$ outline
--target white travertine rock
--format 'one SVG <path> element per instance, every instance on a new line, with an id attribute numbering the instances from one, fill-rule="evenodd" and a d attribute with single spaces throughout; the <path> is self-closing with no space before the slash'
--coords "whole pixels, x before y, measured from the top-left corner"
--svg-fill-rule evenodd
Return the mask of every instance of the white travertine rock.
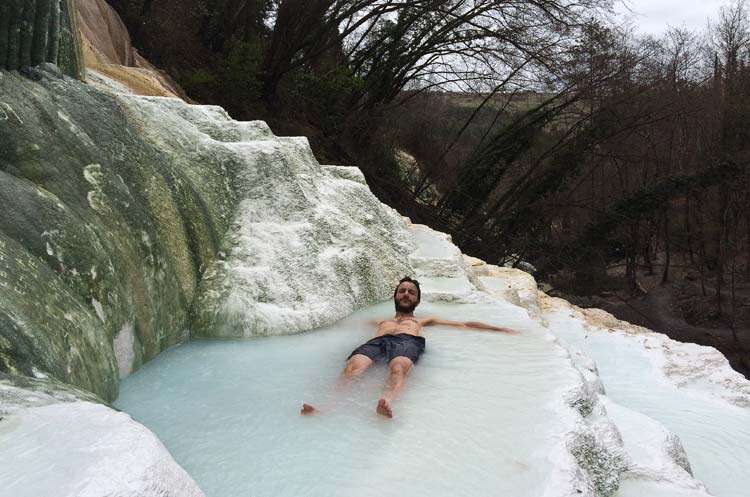
<path id="1" fill-rule="evenodd" d="M 475 275 L 470 269 L 461 252 L 452 242 L 450 235 L 433 230 L 426 225 L 410 224 L 409 227 L 418 249 L 409 255 L 409 261 L 415 269 L 417 276 L 423 287 L 423 301 L 439 301 L 457 303 L 472 303 L 491 302 L 492 298 L 484 292 L 480 291 L 479 282 Z"/>
<path id="2" fill-rule="evenodd" d="M 730 367 L 725 358 L 712 348 L 673 341 L 666 336 L 616 319 L 606 312 L 596 309 L 580 309 L 561 299 L 548 297 L 540 292 L 539 301 L 551 331 L 560 337 L 569 349 L 579 348 L 599 362 L 599 369 L 605 372 L 602 381 L 609 394 L 601 397 L 623 437 L 624 447 L 632 462 L 621 478 L 622 496 L 657 495 L 701 496 L 710 495 L 742 496 L 750 481 L 743 469 L 750 457 L 747 428 L 750 424 L 750 409 L 747 401 L 750 384 Z"/>
<path id="3" fill-rule="evenodd" d="M 54 382 L 5 375 L 0 378 L 0 442 L 4 461 L 0 466 L 0 495 L 11 497 L 36 497 L 44 495 L 63 497 L 203 497 L 203 493 L 188 474 L 179 466 L 156 436 L 125 413 L 116 411 L 98 402 L 94 396 L 83 391 Z"/>
<path id="4" fill-rule="evenodd" d="M 333 323 L 357 309 L 388 297 L 394 285 L 401 277 L 412 273 L 407 257 L 414 245 L 398 212 L 378 201 L 368 188 L 361 173 L 354 168 L 321 166 L 314 157 L 306 137 L 274 137 L 263 122 L 234 122 L 220 107 L 188 105 L 176 99 L 123 96 L 119 99 L 142 123 L 144 134 L 161 148 L 186 161 L 198 161 L 207 153 L 225 158 L 228 187 L 237 198 L 237 208 L 224 239 L 221 258 L 204 271 L 194 309 L 193 333 L 198 336 L 233 337 L 294 333 Z"/>
<path id="5" fill-rule="evenodd" d="M 477 275 L 483 290 L 527 309 L 532 317 L 539 318 L 541 313 L 537 299 L 538 295 L 537 284 L 533 277 L 528 273 L 518 269 L 485 264 L 470 266 L 473 272 Z"/>
<path id="6" fill-rule="evenodd" d="M 705 389 L 705 393 L 742 408 L 750 408 L 750 382 L 739 373 L 733 370 L 724 356 L 714 348 L 691 343 L 678 342 L 663 334 L 654 332 L 646 328 L 616 319 L 613 315 L 601 309 L 590 308 L 584 309 L 575 306 L 564 300 L 540 294 L 540 302 L 545 312 L 567 312 L 584 322 L 592 329 L 606 329 L 611 333 L 623 335 L 641 344 L 643 348 L 643 354 L 668 381 L 678 387 L 684 386 L 692 382 L 705 381 L 714 387 L 710 389 Z"/>

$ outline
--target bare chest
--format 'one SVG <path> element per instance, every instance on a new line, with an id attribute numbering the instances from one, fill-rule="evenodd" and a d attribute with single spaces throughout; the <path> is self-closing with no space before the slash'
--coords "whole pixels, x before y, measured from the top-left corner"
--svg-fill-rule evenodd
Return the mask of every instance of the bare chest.
<path id="1" fill-rule="evenodd" d="M 409 319 L 395 320 L 389 320 L 383 321 L 378 325 L 377 336 L 380 336 L 388 334 L 397 334 L 402 333 L 420 336 L 422 326 L 415 318 L 407 318 Z"/>

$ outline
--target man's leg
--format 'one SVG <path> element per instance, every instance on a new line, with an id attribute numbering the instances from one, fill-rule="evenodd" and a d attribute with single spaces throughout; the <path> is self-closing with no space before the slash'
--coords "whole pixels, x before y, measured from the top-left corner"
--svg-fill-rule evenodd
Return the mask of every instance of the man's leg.
<path id="1" fill-rule="evenodd" d="M 359 376 L 373 364 L 373 360 L 369 357 L 363 354 L 353 354 L 348 360 L 339 378 L 338 383 L 339 386 L 348 384 L 349 381 Z"/>
<path id="2" fill-rule="evenodd" d="M 348 360 L 345 367 L 341 373 L 338 380 L 337 385 L 339 387 L 346 385 L 354 378 L 359 376 L 373 364 L 373 360 L 367 356 L 362 354 L 353 354 Z M 303 414 L 311 414 L 319 410 L 306 402 L 300 412 Z"/>
<path id="3" fill-rule="evenodd" d="M 390 404 L 400 392 L 405 384 L 408 375 L 413 365 L 412 360 L 404 356 L 398 356 L 389 361 L 389 376 L 387 380 L 385 388 L 376 408 L 376 412 L 381 415 L 388 417 L 392 417 L 392 412 Z"/>

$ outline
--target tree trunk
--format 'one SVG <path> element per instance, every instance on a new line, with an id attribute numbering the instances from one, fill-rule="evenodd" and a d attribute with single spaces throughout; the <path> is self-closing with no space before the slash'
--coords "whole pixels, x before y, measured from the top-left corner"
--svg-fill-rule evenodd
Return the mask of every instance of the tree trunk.
<path id="1" fill-rule="evenodd" d="M 271 104 L 277 101 L 279 86 L 283 77 L 288 73 L 292 66 L 294 59 L 298 57 L 312 39 L 325 29 L 325 14 L 332 0 L 283 0 L 278 7 L 277 16 L 271 41 L 262 66 L 262 98 Z"/>
<path id="2" fill-rule="evenodd" d="M 648 275 L 654 275 L 654 271 L 653 264 L 651 258 L 651 247 L 647 245 L 644 249 L 643 253 L 644 263 L 648 271 Z"/>
<path id="3" fill-rule="evenodd" d="M 736 262 L 736 258 L 733 253 L 731 265 L 730 282 L 731 304 L 731 316 L 730 327 L 732 331 L 734 340 L 736 343 L 739 342 L 738 336 L 736 330 L 736 284 L 735 278 Z M 736 243 L 736 236 L 734 242 Z M 734 234 L 736 235 L 736 229 Z"/>
<path id="4" fill-rule="evenodd" d="M 722 297 L 722 290 L 724 283 L 725 274 L 724 274 L 728 241 L 728 217 L 730 213 L 729 193 L 728 189 L 723 184 L 719 191 L 719 199 L 721 207 L 720 212 L 720 227 L 718 235 L 718 253 L 716 287 L 716 300 L 717 308 L 719 312 L 719 317 L 723 314 Z"/>
<path id="5" fill-rule="evenodd" d="M 663 285 L 667 283 L 669 279 L 669 273 L 671 256 L 670 243 L 669 216 L 669 212 L 670 211 L 666 210 L 664 216 L 664 228 L 665 250 L 665 260 L 663 272 L 661 280 L 661 284 Z"/>
<path id="6" fill-rule="evenodd" d="M 692 236 L 691 226 L 690 219 L 691 212 L 690 205 L 690 199 L 689 195 L 686 199 L 685 224 L 685 228 L 687 236 L 687 246 L 689 257 L 689 265 L 691 266 L 695 264 L 694 258 L 694 254 Z"/>

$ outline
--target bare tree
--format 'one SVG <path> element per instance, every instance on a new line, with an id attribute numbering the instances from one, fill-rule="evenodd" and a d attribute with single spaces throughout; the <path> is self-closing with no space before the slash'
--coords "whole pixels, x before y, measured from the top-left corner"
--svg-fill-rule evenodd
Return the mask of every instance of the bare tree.
<path id="1" fill-rule="evenodd" d="M 308 66 L 328 50 L 342 46 L 344 59 L 353 73 L 364 82 L 357 97 L 359 107 L 369 107 L 392 100 L 408 85 L 422 89 L 453 87 L 492 88 L 515 68 L 531 59 L 542 63 L 561 52 L 593 11 L 607 4 L 606 0 L 319 0 L 309 2 L 281 0 L 272 40 L 264 65 L 264 96 L 272 100 L 282 78 L 292 70 Z"/>
<path id="2" fill-rule="evenodd" d="M 719 20 L 715 23 L 709 23 L 709 32 L 712 45 L 722 67 L 726 79 L 732 80 L 738 69 L 741 60 L 747 57 L 747 52 L 742 50 L 750 43 L 750 22 L 747 0 L 733 0 L 729 5 L 720 7 Z"/>

